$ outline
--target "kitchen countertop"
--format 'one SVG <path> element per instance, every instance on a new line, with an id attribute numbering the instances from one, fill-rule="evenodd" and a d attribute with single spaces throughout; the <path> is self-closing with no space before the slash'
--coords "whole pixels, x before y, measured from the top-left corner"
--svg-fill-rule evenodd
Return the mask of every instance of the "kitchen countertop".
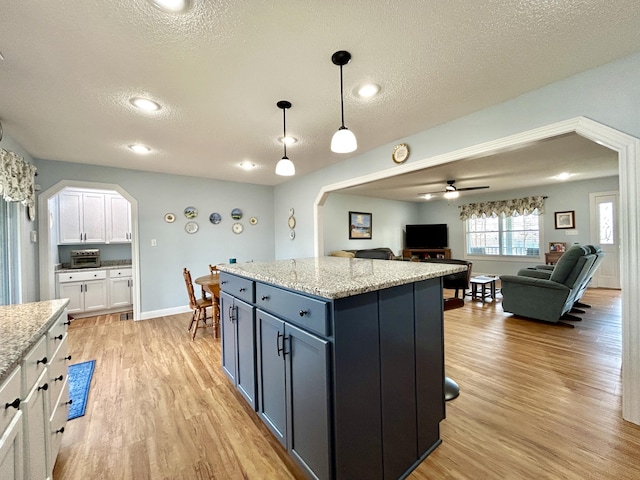
<path id="1" fill-rule="evenodd" d="M 99 270 L 107 270 L 125 268 L 131 268 L 132 264 L 130 260 L 126 261 L 103 261 L 100 267 L 74 268 L 69 268 L 68 264 L 64 264 L 60 267 L 55 270 L 55 274 L 60 273 L 77 272 Z"/>
<path id="2" fill-rule="evenodd" d="M 0 385 L 4 380 L 22 360 L 25 355 L 46 332 L 69 303 L 69 299 L 58 299 L 45 301 L 4 306 L 0 306 L 0 330 L 1 334 L 0 347 Z"/>
<path id="3" fill-rule="evenodd" d="M 286 288 L 330 299 L 337 299 L 456 273 L 467 269 L 467 267 L 453 264 L 443 264 L 357 258 L 327 257 L 310 258 L 216 265 L 219 270 L 225 272 Z"/>

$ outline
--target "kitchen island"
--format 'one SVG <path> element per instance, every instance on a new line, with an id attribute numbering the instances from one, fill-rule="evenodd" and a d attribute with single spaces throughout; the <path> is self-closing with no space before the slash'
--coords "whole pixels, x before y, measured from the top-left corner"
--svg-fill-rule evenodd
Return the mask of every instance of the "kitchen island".
<path id="1" fill-rule="evenodd" d="M 242 395 L 309 478 L 330 479 L 403 479 L 440 443 L 439 424 L 445 415 L 444 396 L 443 305 L 441 277 L 467 268 L 458 265 L 331 257 L 321 257 L 267 262 L 221 265 L 221 293 L 223 369 Z"/>

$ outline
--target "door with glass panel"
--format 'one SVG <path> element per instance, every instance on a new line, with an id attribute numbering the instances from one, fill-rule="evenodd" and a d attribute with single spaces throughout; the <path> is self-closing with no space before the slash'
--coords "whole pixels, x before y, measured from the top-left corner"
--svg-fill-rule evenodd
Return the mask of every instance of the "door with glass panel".
<path id="1" fill-rule="evenodd" d="M 618 192 L 601 192 L 590 194 L 591 227 L 591 238 L 592 243 L 600 246 L 605 253 L 604 259 L 595 273 L 590 286 L 604 288 L 620 288 L 619 230 L 618 219 Z"/>

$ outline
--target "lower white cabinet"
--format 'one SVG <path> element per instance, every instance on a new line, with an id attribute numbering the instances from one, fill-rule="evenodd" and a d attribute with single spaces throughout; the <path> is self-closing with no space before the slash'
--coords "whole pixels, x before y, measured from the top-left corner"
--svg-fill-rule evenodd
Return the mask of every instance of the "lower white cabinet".
<path id="1" fill-rule="evenodd" d="M 67 378 L 69 359 L 67 352 L 67 310 L 63 310 L 30 350 L 23 355 L 20 365 L 11 372 L 0 387 L 0 480 L 44 480 L 51 479 L 56 458 L 59 450 L 61 437 L 67 420 L 69 403 Z"/>
<path id="2" fill-rule="evenodd" d="M 132 289 L 133 285 L 132 272 L 132 268 L 125 268 L 121 269 L 113 269 L 108 271 L 109 277 L 109 308 L 116 308 L 130 306 L 132 303 Z"/>

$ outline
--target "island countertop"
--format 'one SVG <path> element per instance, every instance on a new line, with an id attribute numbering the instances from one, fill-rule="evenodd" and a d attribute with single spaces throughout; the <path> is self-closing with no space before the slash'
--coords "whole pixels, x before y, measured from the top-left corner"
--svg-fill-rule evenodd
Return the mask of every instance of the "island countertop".
<path id="1" fill-rule="evenodd" d="M 466 266 L 451 264 L 428 263 L 358 258 L 326 257 L 279 260 L 266 262 L 254 262 L 218 265 L 218 270 L 269 284 L 330 299 L 337 299 L 447 275 L 466 270 Z"/>
<path id="2" fill-rule="evenodd" d="M 59 299 L 44 301 L 4 306 L 0 306 L 0 330 L 1 334 L 0 345 L 0 385 L 6 377 L 20 362 L 24 356 L 42 336 L 69 303 L 69 299 Z"/>

